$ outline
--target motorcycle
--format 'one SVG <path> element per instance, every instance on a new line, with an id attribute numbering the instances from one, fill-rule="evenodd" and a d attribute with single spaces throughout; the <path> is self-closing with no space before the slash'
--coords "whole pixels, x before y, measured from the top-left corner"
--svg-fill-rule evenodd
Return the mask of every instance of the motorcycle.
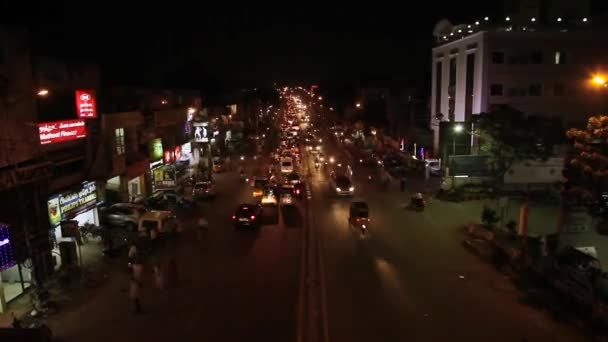
<path id="1" fill-rule="evenodd" d="M 413 210 L 420 211 L 420 212 L 424 211 L 426 205 L 426 201 L 422 198 L 418 197 L 412 197 L 410 203 L 409 208 Z"/>
<path id="2" fill-rule="evenodd" d="M 315 169 L 317 169 L 317 171 L 320 167 L 320 163 L 316 162 L 315 165 Z"/>

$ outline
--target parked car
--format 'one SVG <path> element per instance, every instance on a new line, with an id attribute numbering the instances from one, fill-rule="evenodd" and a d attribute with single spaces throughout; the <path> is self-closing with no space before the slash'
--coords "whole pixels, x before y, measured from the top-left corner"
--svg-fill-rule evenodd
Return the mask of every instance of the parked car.
<path id="1" fill-rule="evenodd" d="M 262 222 L 262 209 L 261 205 L 246 204 L 242 204 L 237 207 L 235 212 L 232 217 L 233 223 L 236 228 L 253 228 L 260 227 Z"/>
<path id="2" fill-rule="evenodd" d="M 102 218 L 102 224 L 113 226 L 118 226 L 127 228 L 130 231 L 135 231 L 139 222 L 139 218 L 147 211 L 144 206 L 130 203 L 117 203 L 103 209 L 101 214 Z"/>
<path id="3" fill-rule="evenodd" d="M 429 169 L 430 174 L 434 176 L 441 176 L 441 168 L 440 161 L 437 159 L 427 159 L 425 160 L 426 164 L 426 168 L 427 166 Z"/>

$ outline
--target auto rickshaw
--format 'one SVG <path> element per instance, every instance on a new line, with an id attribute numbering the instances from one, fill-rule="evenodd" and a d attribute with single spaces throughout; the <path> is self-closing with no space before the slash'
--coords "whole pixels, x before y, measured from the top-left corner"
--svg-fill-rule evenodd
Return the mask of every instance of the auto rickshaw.
<path id="1" fill-rule="evenodd" d="M 349 214 L 349 218 L 348 220 L 350 224 L 361 229 L 363 235 L 365 234 L 369 225 L 369 209 L 366 202 L 360 201 L 352 201 L 350 207 Z"/>

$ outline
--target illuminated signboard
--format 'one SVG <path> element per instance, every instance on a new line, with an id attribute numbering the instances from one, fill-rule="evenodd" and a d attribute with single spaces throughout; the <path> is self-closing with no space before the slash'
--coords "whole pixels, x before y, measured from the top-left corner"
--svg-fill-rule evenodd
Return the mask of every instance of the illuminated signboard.
<path id="1" fill-rule="evenodd" d="M 86 129 L 85 120 L 78 119 L 76 120 L 72 120 L 53 122 L 39 123 L 39 132 L 40 144 L 45 145 L 45 144 L 56 143 L 74 140 L 86 137 Z"/>
<path id="2" fill-rule="evenodd" d="M 97 118 L 96 103 L 96 98 L 94 90 L 76 90 L 76 105 L 77 113 L 79 118 Z"/>
<path id="3" fill-rule="evenodd" d="M 172 151 L 168 150 L 164 152 L 164 162 L 167 163 L 171 163 L 174 159 L 174 153 Z"/>
<path id="4" fill-rule="evenodd" d="M 58 224 L 69 215 L 96 204 L 97 202 L 96 182 L 86 182 L 79 191 L 67 192 L 50 199 L 47 203 L 49 217 L 49 221 L 52 226 L 56 226 Z"/>
<path id="5" fill-rule="evenodd" d="M 157 138 L 150 141 L 149 146 L 149 158 L 155 160 L 163 158 L 164 153 L 163 149 L 162 140 L 159 138 Z"/>
<path id="6" fill-rule="evenodd" d="M 209 142 L 209 136 L 208 123 L 206 122 L 192 122 L 194 131 L 193 137 L 195 142 Z"/>
<path id="7" fill-rule="evenodd" d="M 15 265 L 16 265 L 16 258 L 11 244 L 10 233 L 10 228 L 7 224 L 0 223 L 0 271 L 5 270 Z"/>
<path id="8" fill-rule="evenodd" d="M 181 152 L 182 150 L 181 146 L 176 146 L 174 150 L 174 158 L 175 160 L 179 160 L 181 156 Z"/>

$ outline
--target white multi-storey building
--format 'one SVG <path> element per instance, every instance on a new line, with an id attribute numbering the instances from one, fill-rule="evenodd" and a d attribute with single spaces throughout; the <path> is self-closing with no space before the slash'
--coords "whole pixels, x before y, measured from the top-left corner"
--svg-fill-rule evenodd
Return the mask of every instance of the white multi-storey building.
<path id="1" fill-rule="evenodd" d="M 585 17 L 576 19 L 556 17 L 552 25 L 542 28 L 535 17 L 501 18 L 501 24 L 491 24 L 491 19 L 486 17 L 470 24 L 454 26 L 444 19 L 436 25 L 434 33 L 437 43 L 432 53 L 431 127 L 434 131 L 434 152 L 438 155 L 440 142 L 439 121 L 468 122 L 473 115 L 489 111 L 493 105 L 508 105 L 527 114 L 558 118 L 566 125 L 582 122 L 589 116 L 608 109 L 608 89 L 598 86 L 591 81 L 594 75 L 608 71 L 608 35 L 600 29 L 591 30 L 591 20 Z"/>

